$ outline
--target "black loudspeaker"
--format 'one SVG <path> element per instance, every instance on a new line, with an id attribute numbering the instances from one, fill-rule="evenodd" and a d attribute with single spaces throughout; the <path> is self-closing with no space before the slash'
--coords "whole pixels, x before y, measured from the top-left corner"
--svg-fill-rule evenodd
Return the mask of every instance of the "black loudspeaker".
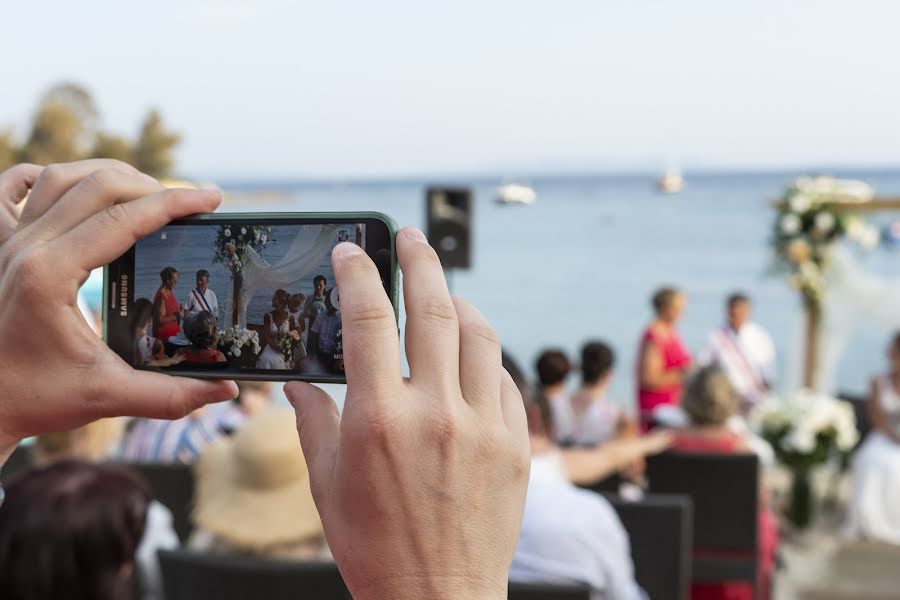
<path id="1" fill-rule="evenodd" d="M 471 190 L 466 188 L 431 187 L 426 190 L 427 236 L 430 243 L 437 253 L 445 269 L 468 269 L 471 265 L 471 223 L 473 203 Z"/>

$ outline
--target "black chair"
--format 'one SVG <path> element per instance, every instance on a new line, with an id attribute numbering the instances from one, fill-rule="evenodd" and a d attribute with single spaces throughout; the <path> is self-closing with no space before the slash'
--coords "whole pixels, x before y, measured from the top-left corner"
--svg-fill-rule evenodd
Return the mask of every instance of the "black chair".
<path id="1" fill-rule="evenodd" d="M 520 583 L 510 582 L 508 592 L 508 600 L 590 600 L 591 589 L 586 586 L 566 585 L 539 583 Z"/>
<path id="2" fill-rule="evenodd" d="M 198 553 L 178 550 L 170 551 L 162 550 L 158 553 L 166 600 L 258 600 L 349 600 L 350 596 L 336 565 L 330 562 L 300 562 Z"/>
<path id="3" fill-rule="evenodd" d="M 194 479 L 191 465 L 177 464 L 149 463 L 126 463 L 125 465 L 140 474 L 150 487 L 155 499 L 165 506 L 172 512 L 173 520 L 173 527 L 182 543 L 186 542 L 192 530 L 190 515 L 194 493 Z"/>
<path id="4" fill-rule="evenodd" d="M 34 458 L 33 447 L 22 444 L 19 444 L 2 467 L 2 472 L 3 480 L 7 482 L 11 481 L 15 476 L 27 470 L 33 466 Z"/>
<path id="5" fill-rule="evenodd" d="M 653 600 L 686 600 L 689 596 L 689 586 L 691 578 L 692 529 L 693 525 L 692 504 L 689 497 L 682 495 L 658 495 L 650 494 L 637 501 L 629 501 L 612 494 L 603 494 L 613 506 L 629 536 L 636 581 Z"/>
<path id="6" fill-rule="evenodd" d="M 758 553 L 759 468 L 756 454 L 700 454 L 669 452 L 647 458 L 647 478 L 650 492 L 656 494 L 685 494 L 693 501 L 693 541 L 692 580 L 696 582 L 713 583 L 729 581 L 746 581 L 756 589 L 759 568 Z"/>

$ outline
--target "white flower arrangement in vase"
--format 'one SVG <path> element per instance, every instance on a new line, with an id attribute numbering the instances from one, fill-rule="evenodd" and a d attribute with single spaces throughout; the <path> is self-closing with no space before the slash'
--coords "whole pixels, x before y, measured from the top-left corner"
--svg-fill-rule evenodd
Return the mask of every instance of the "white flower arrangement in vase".
<path id="1" fill-rule="evenodd" d="M 258 332 L 245 328 L 237 326 L 232 326 L 219 333 L 219 339 L 218 344 L 221 351 L 230 359 L 243 365 L 252 367 L 256 365 L 257 360 L 261 350 Z"/>
<path id="2" fill-rule="evenodd" d="M 789 516 L 792 522 L 799 527 L 806 527 L 811 520 L 812 508 L 812 495 L 809 476 L 812 469 L 835 456 L 845 455 L 853 449 L 859 440 L 854 409 L 850 403 L 808 390 L 800 390 L 783 399 L 773 399 L 757 407 L 751 416 L 751 421 L 762 437 L 770 443 L 779 461 L 791 470 L 793 475 L 791 507 Z"/>

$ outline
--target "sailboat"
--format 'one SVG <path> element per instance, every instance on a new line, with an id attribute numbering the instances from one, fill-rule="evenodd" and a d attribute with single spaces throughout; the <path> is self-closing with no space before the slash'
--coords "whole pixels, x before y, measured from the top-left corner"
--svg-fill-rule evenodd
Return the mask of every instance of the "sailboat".
<path id="1" fill-rule="evenodd" d="M 682 191 L 684 186 L 684 180 L 680 169 L 673 167 L 671 167 L 664 172 L 657 180 L 657 188 L 660 192 L 668 194 L 678 193 Z"/>

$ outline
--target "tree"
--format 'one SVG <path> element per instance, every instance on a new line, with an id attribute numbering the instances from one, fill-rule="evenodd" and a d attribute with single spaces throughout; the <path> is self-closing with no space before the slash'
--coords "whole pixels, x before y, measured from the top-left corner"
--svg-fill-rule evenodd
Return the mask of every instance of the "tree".
<path id="1" fill-rule="evenodd" d="M 180 141 L 180 135 L 165 130 L 160 113 L 154 109 L 149 112 L 141 128 L 139 136 L 134 149 L 134 166 L 141 171 L 155 177 L 164 177 L 170 174 L 175 161 L 172 152 Z"/>
<path id="2" fill-rule="evenodd" d="M 134 151 L 132 143 L 127 139 L 118 135 L 99 132 L 96 137 L 93 149 L 90 154 L 94 158 L 106 158 L 119 160 L 128 163 L 134 163 Z"/>
<path id="3" fill-rule="evenodd" d="M 67 162 L 82 159 L 85 154 L 84 150 L 78 146 L 82 133 L 82 127 L 78 117 L 71 108 L 60 102 L 53 101 L 48 103 L 42 104 L 35 116 L 30 135 L 22 150 L 22 159 L 26 161 L 41 164 L 47 164 L 55 162 Z"/>
<path id="4" fill-rule="evenodd" d="M 18 151 L 14 140 L 10 131 L 0 132 L 0 172 L 14 165 L 17 161 L 17 157 Z"/>

